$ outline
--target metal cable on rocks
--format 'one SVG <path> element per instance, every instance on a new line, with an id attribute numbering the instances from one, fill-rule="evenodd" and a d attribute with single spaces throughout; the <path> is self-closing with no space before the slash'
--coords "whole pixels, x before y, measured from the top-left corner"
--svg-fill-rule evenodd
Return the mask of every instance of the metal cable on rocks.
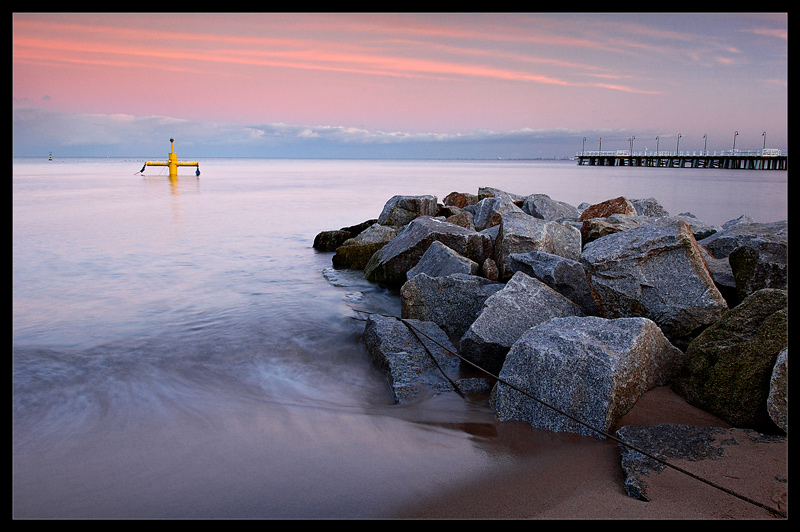
<path id="1" fill-rule="evenodd" d="M 619 438 L 589 424 L 535 397 L 529 393 L 493 374 L 457 353 L 444 346 L 421 330 L 417 329 L 403 318 L 355 309 L 352 309 L 357 312 L 369 315 L 375 315 L 398 319 L 414 332 L 417 338 L 432 358 L 433 356 L 417 334 L 421 334 L 441 348 L 485 374 L 495 379 L 500 383 L 507 386 L 552 410 L 590 429 L 607 438 L 663 465 L 686 475 L 741 500 L 763 509 L 779 517 L 788 518 L 786 513 L 731 490 L 673 464 L 623 441 Z M 450 381 L 453 386 L 458 390 L 454 383 Z M 437 366 L 444 373 L 434 359 Z"/>

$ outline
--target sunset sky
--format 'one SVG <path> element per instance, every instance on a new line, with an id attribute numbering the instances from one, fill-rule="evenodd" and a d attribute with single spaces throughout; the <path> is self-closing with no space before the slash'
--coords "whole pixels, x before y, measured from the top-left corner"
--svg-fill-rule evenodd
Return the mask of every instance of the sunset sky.
<path id="1" fill-rule="evenodd" d="M 358 157 L 515 158 L 572 156 L 584 148 L 627 149 L 632 137 L 635 150 L 656 150 L 675 149 L 679 133 L 681 150 L 703 150 L 705 134 L 709 150 L 742 149 L 787 148 L 788 17 L 786 13 L 460 13 L 214 13 L 200 14 L 180 13 L 13 13 L 13 155 L 163 157 L 173 136 L 180 157 Z"/>

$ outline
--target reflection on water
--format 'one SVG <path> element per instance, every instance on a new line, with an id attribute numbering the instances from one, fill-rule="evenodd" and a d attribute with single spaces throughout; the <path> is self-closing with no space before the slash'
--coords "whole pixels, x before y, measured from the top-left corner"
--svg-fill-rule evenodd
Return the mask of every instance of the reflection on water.
<path id="1" fill-rule="evenodd" d="M 575 204 L 626 194 L 630 197 L 656 197 L 673 213 L 690 211 L 710 223 L 720 223 L 746 212 L 763 222 L 785 218 L 785 172 L 704 171 L 702 182 L 692 170 L 640 169 L 590 170 L 570 164 L 515 162 L 205 160 L 202 177 L 134 176 L 142 161 L 88 160 L 52 162 L 15 160 L 13 184 L 13 510 L 15 517 L 371 517 L 384 515 L 405 500 L 437 491 L 518 454 L 518 425 L 495 423 L 484 399 L 465 402 L 454 394 L 424 398 L 414 405 L 393 406 L 385 378 L 370 366 L 361 339 L 362 325 L 353 309 L 399 315 L 399 297 L 356 274 L 329 270 L 331 255 L 310 248 L 316 233 L 376 218 L 386 200 L 396 194 L 446 194 L 490 185 L 522 194 L 541 193 Z"/>

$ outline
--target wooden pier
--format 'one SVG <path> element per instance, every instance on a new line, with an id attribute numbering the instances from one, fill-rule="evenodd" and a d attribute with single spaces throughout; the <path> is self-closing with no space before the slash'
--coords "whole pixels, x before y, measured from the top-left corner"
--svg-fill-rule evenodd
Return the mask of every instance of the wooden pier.
<path id="1" fill-rule="evenodd" d="M 579 165 L 598 166 L 625 166 L 648 167 L 686 168 L 710 168 L 764 170 L 788 170 L 788 156 L 776 150 L 705 152 L 630 152 L 626 150 L 604 151 L 585 152 L 575 155 Z"/>

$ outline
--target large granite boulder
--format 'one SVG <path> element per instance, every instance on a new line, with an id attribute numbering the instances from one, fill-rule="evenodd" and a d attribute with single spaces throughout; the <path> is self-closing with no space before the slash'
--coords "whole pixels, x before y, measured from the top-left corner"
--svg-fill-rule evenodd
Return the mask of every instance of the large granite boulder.
<path id="1" fill-rule="evenodd" d="M 366 265 L 373 254 L 394 239 L 397 234 L 396 230 L 392 227 L 382 225 L 375 223 L 361 232 L 356 236 L 345 241 L 337 248 L 332 260 L 333 267 L 337 269 L 344 269 L 346 268 L 363 270 Z"/>
<path id="2" fill-rule="evenodd" d="M 786 220 L 769 223 L 758 223 L 750 221 L 750 217 L 734 220 L 723 225 L 721 230 L 698 241 L 717 259 L 726 257 L 735 249 L 754 239 L 760 239 L 775 242 L 788 241 L 788 224 Z"/>
<path id="3" fill-rule="evenodd" d="M 371 281 L 399 287 L 406 281 L 408 271 L 415 266 L 433 241 L 439 241 L 457 253 L 479 264 L 489 257 L 492 249 L 489 237 L 478 232 L 430 217 L 422 216 L 413 220 L 390 242 L 373 255 L 364 269 L 366 278 Z"/>
<path id="4" fill-rule="evenodd" d="M 586 273 L 584 266 L 578 261 L 541 251 L 531 251 L 526 253 L 509 255 L 507 265 L 512 274 L 520 271 L 543 282 L 579 306 L 586 315 L 602 315 L 598 306 Z"/>
<path id="5" fill-rule="evenodd" d="M 537 428 L 559 432 L 572 432 L 604 439 L 643 394 L 651 389 L 668 383 L 679 370 L 683 353 L 669 342 L 655 323 L 645 318 L 621 318 L 611 320 L 592 316 L 555 318 L 530 329 L 519 338 L 507 355 L 492 395 L 492 403 L 498 419 L 526 421 Z M 589 426 L 574 421 L 560 412 L 568 414 Z"/>
<path id="6" fill-rule="evenodd" d="M 460 353 L 462 357 L 495 375 L 500 371 L 507 352 L 522 334 L 530 328 L 556 317 L 583 315 L 580 307 L 540 281 L 521 272 L 516 272 L 502 289 L 486 299 L 483 310 L 460 340 Z"/>
<path id="7" fill-rule="evenodd" d="M 494 258 L 498 267 L 501 280 L 510 278 L 513 273 L 509 270 L 508 259 L 511 254 L 518 253 L 524 253 L 535 250 L 542 251 L 578 261 L 581 253 L 581 233 L 575 227 L 557 222 L 549 222 L 529 215 L 522 212 L 510 212 L 503 215 L 494 247 Z"/>
<path id="8" fill-rule="evenodd" d="M 411 327 L 398 318 L 375 315 L 370 315 L 366 323 L 363 338 L 372 363 L 385 373 L 390 383 L 394 401 L 399 404 L 407 403 L 427 393 L 437 394 L 456 391 L 452 383 L 458 378 L 460 360 L 454 355 L 455 351 L 446 334 L 434 323 L 415 320 L 407 320 Z M 416 332 L 415 328 L 423 333 Z"/>
<path id="9" fill-rule="evenodd" d="M 709 327 L 688 345 L 681 371 L 673 383 L 673 389 L 690 403 L 724 420 L 733 426 L 763 431 L 776 430 L 767 410 L 767 400 L 770 389 L 770 381 L 778 355 L 788 344 L 788 294 L 783 290 L 763 289 L 746 298 L 736 307 L 726 312 L 716 323 Z"/>
<path id="10" fill-rule="evenodd" d="M 464 335 L 470 326 L 480 314 L 487 298 L 504 288 L 504 284 L 491 281 L 482 277 L 460 273 L 445 276 L 435 277 L 422 273 L 409 279 L 400 289 L 401 305 L 401 317 L 434 322 L 452 337 L 459 338 Z"/>
<path id="11" fill-rule="evenodd" d="M 531 216 L 548 221 L 571 220 L 577 220 L 580 214 L 577 208 L 565 202 L 554 200 L 547 194 L 534 194 L 525 198 L 522 206 L 522 210 Z"/>
<path id="12" fill-rule="evenodd" d="M 420 259 L 418 263 L 407 272 L 407 278 L 411 278 L 421 273 L 425 273 L 433 277 L 445 276 L 456 273 L 462 273 L 472 275 L 477 274 L 479 267 L 478 263 L 459 254 L 444 244 L 438 241 L 433 241 Z"/>
<path id="13" fill-rule="evenodd" d="M 727 309 L 727 303 L 716 287 L 702 257 L 701 250 L 685 221 L 665 217 L 651 224 L 605 236 L 586 245 L 580 259 L 589 276 L 590 282 L 599 300 L 606 318 L 642 316 L 649 318 L 656 322 L 673 344 L 683 349 L 694 336 L 717 320 Z"/>
<path id="14" fill-rule="evenodd" d="M 403 226 L 409 223 L 418 216 L 436 216 L 438 212 L 438 208 L 437 197 L 430 195 L 411 196 L 403 195 L 395 195 L 386 202 L 382 211 L 378 218 L 378 223 L 382 225 L 399 226 Z"/>

